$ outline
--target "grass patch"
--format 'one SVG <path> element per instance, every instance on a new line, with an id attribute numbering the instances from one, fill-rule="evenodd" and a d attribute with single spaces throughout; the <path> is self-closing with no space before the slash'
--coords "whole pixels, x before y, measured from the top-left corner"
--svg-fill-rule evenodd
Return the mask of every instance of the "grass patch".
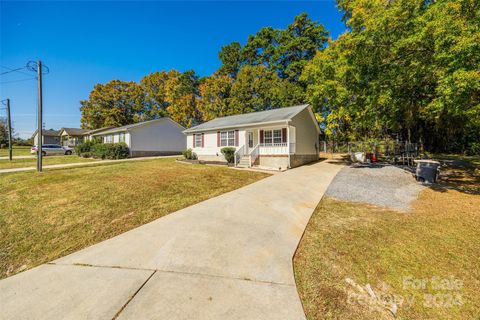
<path id="1" fill-rule="evenodd" d="M 437 159 L 448 160 L 460 162 L 465 162 L 470 164 L 475 167 L 480 168 L 480 156 L 469 156 L 458 154 L 434 154 L 430 156 L 432 157 L 430 158 Z"/>
<path id="2" fill-rule="evenodd" d="M 424 191 L 413 205 L 413 211 L 409 214 L 362 204 L 345 202 L 329 198 L 322 200 L 314 213 L 294 258 L 295 274 L 298 288 L 308 319 L 394 319 L 389 309 L 391 305 L 380 303 L 394 299 L 398 302 L 397 319 L 476 319 L 480 313 L 480 280 L 479 255 L 480 231 L 480 177 L 476 168 L 452 168 L 442 171 L 443 180 L 439 185 Z M 434 288 L 432 277 L 461 280 L 462 287 L 452 290 Z M 415 287 L 408 281 L 412 279 L 427 279 L 425 287 Z M 368 283 L 377 297 L 381 295 L 383 299 L 371 299 L 367 289 Z M 400 305 L 401 298 L 405 299 Z"/>
<path id="3" fill-rule="evenodd" d="M 13 157 L 18 156 L 23 156 L 30 155 L 31 146 L 13 146 L 12 149 L 12 155 Z M 1 148 L 0 151 L 0 157 L 8 157 L 9 154 L 9 150 L 7 145 L 7 148 Z"/>
<path id="4" fill-rule="evenodd" d="M 44 156 L 42 162 L 44 166 L 49 165 L 61 164 L 76 163 L 85 162 L 98 161 L 99 159 L 84 158 L 74 155 L 68 156 Z M 0 160 L 0 169 L 22 168 L 27 167 L 36 167 L 36 163 L 37 159 L 35 158 L 28 158 L 24 159 L 13 159 L 12 161 L 5 159 Z"/>
<path id="5" fill-rule="evenodd" d="M 0 277 L 2 278 L 60 257 L 119 234 L 185 207 L 254 182 L 269 175 L 264 173 L 234 170 L 228 168 L 199 165 L 188 165 L 177 163 L 172 158 L 118 163 L 91 167 L 48 170 L 41 174 L 30 172 L 3 174 L 0 180 L 0 188 L 2 192 L 0 199 Z"/>

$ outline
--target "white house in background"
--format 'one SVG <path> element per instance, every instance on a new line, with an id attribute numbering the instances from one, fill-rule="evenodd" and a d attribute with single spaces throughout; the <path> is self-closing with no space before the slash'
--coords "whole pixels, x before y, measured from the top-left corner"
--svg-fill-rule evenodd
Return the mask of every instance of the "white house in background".
<path id="1" fill-rule="evenodd" d="M 125 142 L 128 146 L 130 150 L 130 156 L 135 157 L 142 156 L 167 155 L 180 154 L 186 147 L 185 135 L 181 132 L 186 129 L 168 117 L 152 120 L 95 132 L 90 134 L 89 139 L 100 139 L 105 143 L 114 143 Z"/>
<path id="2" fill-rule="evenodd" d="M 42 131 L 42 135 L 43 139 L 42 140 L 42 144 L 60 144 L 60 139 L 61 141 L 60 135 L 60 131 L 55 130 L 51 129 L 47 130 L 43 129 Z M 38 144 L 38 130 L 35 130 L 35 131 L 32 136 L 33 140 L 33 144 L 36 145 Z"/>
<path id="3" fill-rule="evenodd" d="M 89 141 L 93 139 L 93 134 L 96 134 L 107 130 L 115 128 L 113 127 L 102 127 L 104 128 L 93 129 L 86 131 L 83 136 L 83 140 L 85 141 Z"/>
<path id="4" fill-rule="evenodd" d="M 293 168 L 319 159 L 319 137 L 320 131 L 318 123 L 309 104 L 290 107 L 218 118 L 183 131 L 187 136 L 187 148 L 191 148 L 199 160 L 212 161 L 225 161 L 220 149 L 227 146 L 235 148 L 235 165 L 242 167 L 260 166 L 278 169 Z"/>
<path id="5" fill-rule="evenodd" d="M 64 127 L 60 129 L 60 137 L 61 143 L 63 146 L 74 147 L 84 141 L 84 137 L 88 130 L 77 128 L 66 128 Z"/>

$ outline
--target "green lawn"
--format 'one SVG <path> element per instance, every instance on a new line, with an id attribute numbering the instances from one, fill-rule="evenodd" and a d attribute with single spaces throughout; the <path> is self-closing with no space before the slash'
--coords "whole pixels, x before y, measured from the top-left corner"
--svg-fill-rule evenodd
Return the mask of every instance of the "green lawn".
<path id="1" fill-rule="evenodd" d="M 12 149 L 12 153 L 13 157 L 18 156 L 23 156 L 30 155 L 31 146 L 13 146 Z M 9 150 L 7 145 L 7 148 L 1 148 L 0 151 L 0 157 L 4 157 L 9 155 Z"/>
<path id="2" fill-rule="evenodd" d="M 42 161 L 43 165 L 65 164 L 70 163 L 84 162 L 99 161 L 99 159 L 82 158 L 75 155 L 71 155 L 69 156 L 44 156 Z M 7 159 L 0 159 L 0 169 L 20 168 L 25 167 L 36 167 L 36 163 L 37 159 L 35 158 L 28 158 L 24 159 L 14 159 L 11 161 Z"/>
<path id="3" fill-rule="evenodd" d="M 181 164 L 171 158 L 118 163 L 89 167 L 47 170 L 40 174 L 33 172 L 10 173 L 0 175 L 0 189 L 2 193 L 0 200 L 0 279 L 73 252 L 95 243 L 109 238 L 185 207 L 246 185 L 268 176 L 264 173 L 234 170 L 224 167 Z"/>
<path id="4" fill-rule="evenodd" d="M 474 168 L 452 168 L 442 171 L 443 182 L 422 192 L 411 213 L 403 213 L 367 205 L 340 201 L 330 198 L 323 199 L 312 216 L 294 259 L 295 274 L 297 285 L 308 319 L 394 319 L 384 302 L 397 301 L 397 319 L 477 319 L 480 312 L 480 273 L 479 263 L 480 243 L 480 172 Z M 368 293 L 367 284 L 373 289 L 374 298 Z M 450 287 L 434 287 L 442 281 Z"/>

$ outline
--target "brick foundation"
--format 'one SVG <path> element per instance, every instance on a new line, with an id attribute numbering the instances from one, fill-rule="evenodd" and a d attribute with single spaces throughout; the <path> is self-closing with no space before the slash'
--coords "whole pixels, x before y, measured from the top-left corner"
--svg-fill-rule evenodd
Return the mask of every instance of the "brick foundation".
<path id="1" fill-rule="evenodd" d="M 319 159 L 319 155 L 314 154 L 300 155 L 296 154 L 290 156 L 290 162 L 291 168 L 294 168 L 311 162 L 316 161 Z"/>

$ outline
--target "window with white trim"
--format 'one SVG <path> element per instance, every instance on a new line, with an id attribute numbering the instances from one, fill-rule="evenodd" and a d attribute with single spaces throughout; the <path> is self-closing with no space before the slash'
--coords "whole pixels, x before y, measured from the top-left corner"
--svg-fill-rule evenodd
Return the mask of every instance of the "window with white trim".
<path id="1" fill-rule="evenodd" d="M 282 143 L 282 130 L 278 129 L 280 130 L 273 130 L 273 143 Z"/>
<path id="2" fill-rule="evenodd" d="M 266 131 L 264 131 L 264 144 L 268 145 L 272 144 L 272 131 L 270 130 Z"/>
<path id="3" fill-rule="evenodd" d="M 104 143 L 112 143 L 113 141 L 113 135 L 108 135 L 104 136 Z"/>
<path id="4" fill-rule="evenodd" d="M 233 131 L 224 131 L 220 132 L 220 146 L 235 146 L 235 132 Z"/>
<path id="5" fill-rule="evenodd" d="M 202 135 L 200 134 L 195 134 L 195 146 L 193 147 L 202 147 Z"/>
<path id="6" fill-rule="evenodd" d="M 269 145 L 282 143 L 282 130 L 280 129 L 275 129 L 273 130 L 264 130 L 264 145 Z"/>
<path id="7" fill-rule="evenodd" d="M 119 142 L 125 142 L 125 133 L 121 132 L 120 134 L 119 132 Z"/>

